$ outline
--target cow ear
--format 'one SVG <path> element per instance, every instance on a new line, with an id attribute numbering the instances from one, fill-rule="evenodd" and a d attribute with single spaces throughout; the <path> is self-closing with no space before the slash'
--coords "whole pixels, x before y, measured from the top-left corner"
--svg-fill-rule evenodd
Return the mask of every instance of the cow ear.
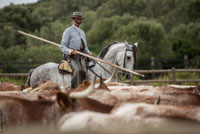
<path id="1" fill-rule="evenodd" d="M 61 108 L 68 111 L 72 109 L 72 102 L 69 97 L 65 94 L 61 92 L 59 92 L 58 91 L 57 95 L 56 99 L 57 97 L 57 102 L 60 106 Z"/>

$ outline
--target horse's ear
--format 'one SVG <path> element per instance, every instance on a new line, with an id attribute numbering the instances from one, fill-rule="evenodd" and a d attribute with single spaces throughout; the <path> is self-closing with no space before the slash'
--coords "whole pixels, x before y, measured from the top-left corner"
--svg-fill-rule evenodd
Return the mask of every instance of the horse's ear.
<path id="1" fill-rule="evenodd" d="M 125 44 L 128 49 L 130 47 L 129 43 L 125 40 Z"/>
<path id="2" fill-rule="evenodd" d="M 135 42 L 134 44 L 137 48 L 138 46 L 138 42 Z"/>
<path id="3" fill-rule="evenodd" d="M 134 51 L 137 55 L 139 50 L 138 46 L 138 42 L 135 42 L 132 46 L 133 51 Z"/>

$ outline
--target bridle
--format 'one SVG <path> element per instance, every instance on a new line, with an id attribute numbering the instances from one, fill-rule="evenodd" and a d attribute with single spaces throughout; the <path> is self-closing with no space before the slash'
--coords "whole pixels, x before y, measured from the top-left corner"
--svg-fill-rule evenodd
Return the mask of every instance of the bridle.
<path id="1" fill-rule="evenodd" d="M 135 61 L 134 60 L 133 71 L 136 65 L 136 57 L 137 47 L 134 45 L 132 45 L 132 49 L 128 48 L 125 49 L 125 53 L 124 57 L 123 68 L 124 68 L 127 66 L 125 65 L 126 61 L 127 51 L 129 51 L 133 52 L 133 56 Z"/>

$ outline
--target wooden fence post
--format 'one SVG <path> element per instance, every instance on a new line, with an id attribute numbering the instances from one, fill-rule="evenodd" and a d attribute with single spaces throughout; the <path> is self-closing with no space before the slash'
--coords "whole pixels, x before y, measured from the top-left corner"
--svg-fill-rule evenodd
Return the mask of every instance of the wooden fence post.
<path id="1" fill-rule="evenodd" d="M 32 58 L 28 59 L 28 70 L 32 69 L 32 59 L 30 59 Z"/>
<path id="2" fill-rule="evenodd" d="M 152 55 L 151 60 L 151 69 L 155 69 L 155 59 Z M 155 73 L 152 73 L 151 78 L 152 76 L 152 80 L 155 76 Z"/>
<path id="3" fill-rule="evenodd" d="M 172 83 L 175 84 L 176 84 L 176 68 L 174 67 L 172 67 Z"/>
<path id="4" fill-rule="evenodd" d="M 188 55 L 184 55 L 184 66 L 186 70 L 188 67 Z"/>

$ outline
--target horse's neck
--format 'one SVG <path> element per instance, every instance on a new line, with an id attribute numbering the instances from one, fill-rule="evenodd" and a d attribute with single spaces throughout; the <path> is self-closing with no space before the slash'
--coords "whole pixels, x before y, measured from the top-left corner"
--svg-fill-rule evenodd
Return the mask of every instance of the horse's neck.
<path id="1" fill-rule="evenodd" d="M 100 76 L 106 79 L 109 78 L 112 73 L 112 72 L 114 69 L 114 67 L 110 65 L 102 63 L 103 62 L 98 62 L 97 60 L 98 64 L 95 65 L 92 69 L 92 70 Z M 103 60 L 104 60 L 111 63 L 115 64 L 117 56 L 117 52 L 118 54 L 119 50 L 123 50 L 124 48 L 124 46 L 119 44 L 120 45 L 116 44 L 118 45 L 111 47 L 104 57 Z M 89 79 L 91 79 L 91 77 L 95 76 L 94 75 L 93 73 L 89 71 L 88 75 L 89 75 L 90 78 Z M 102 65 L 103 67 L 103 68 L 101 67 Z M 101 65 L 98 65 L 99 64 Z"/>
<path id="2" fill-rule="evenodd" d="M 95 74 L 93 73 L 94 71 L 98 76 L 100 76 L 105 79 L 109 78 L 111 74 L 113 69 L 110 65 L 106 64 L 105 64 L 101 62 L 95 61 L 98 62 L 98 64 L 96 63 L 94 67 L 90 69 L 94 70 L 93 71 L 93 72 L 90 71 L 88 71 L 88 77 L 90 78 L 88 78 L 90 81 L 94 78 Z M 115 62 L 107 61 L 113 63 Z"/>

